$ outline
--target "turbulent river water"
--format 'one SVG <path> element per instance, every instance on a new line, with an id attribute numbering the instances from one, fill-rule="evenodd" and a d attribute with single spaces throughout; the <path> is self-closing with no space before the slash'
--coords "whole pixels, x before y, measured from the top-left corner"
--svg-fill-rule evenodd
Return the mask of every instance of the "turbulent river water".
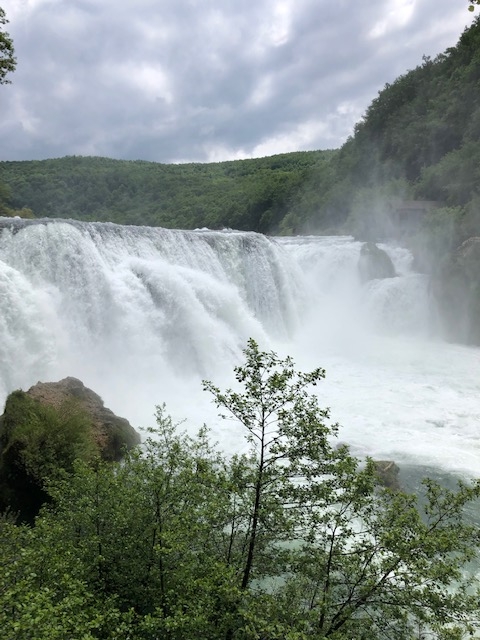
<path id="1" fill-rule="evenodd" d="M 210 424 L 215 438 L 228 453 L 244 448 L 243 434 L 235 423 L 219 421 L 210 398 L 201 390 L 201 378 L 211 379 L 222 387 L 233 383 L 232 371 L 249 337 L 255 338 L 262 347 L 293 356 L 299 369 L 326 368 L 326 379 L 317 387 L 321 406 L 330 406 L 332 420 L 340 423 L 339 440 L 350 444 L 356 454 L 394 460 L 405 466 L 471 476 L 480 474 L 480 349 L 443 342 L 426 276 L 413 272 L 411 254 L 404 248 L 381 244 L 394 263 L 397 277 L 361 282 L 358 269 L 361 244 L 348 237 L 299 237 L 272 239 L 252 233 L 170 230 L 65 221 L 28 221 L 0 218 L 0 402 L 14 389 L 75 375 L 102 396 L 106 405 L 138 427 L 153 425 L 154 405 L 165 402 L 170 413 L 193 429 L 204 423 Z"/>

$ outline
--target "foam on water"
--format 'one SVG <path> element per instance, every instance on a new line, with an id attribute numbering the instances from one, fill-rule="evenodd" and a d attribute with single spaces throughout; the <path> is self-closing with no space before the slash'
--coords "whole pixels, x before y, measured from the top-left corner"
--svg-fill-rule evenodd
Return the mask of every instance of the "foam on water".
<path id="1" fill-rule="evenodd" d="M 258 340 L 261 346 L 294 356 L 299 368 L 325 367 L 328 377 L 319 387 L 320 405 L 331 407 L 332 419 L 341 423 L 340 440 L 351 444 L 355 452 L 472 475 L 478 474 L 480 466 L 480 350 L 446 343 L 435 335 L 436 315 L 426 276 L 414 273 L 408 250 L 381 244 L 393 260 L 398 277 L 361 283 L 357 270 L 361 244 L 348 237 L 270 239 L 251 233 L 197 231 L 191 232 L 66 221 L 25 221 L 0 218 L 0 401 L 13 389 L 73 374 L 104 397 L 105 404 L 137 426 L 151 425 L 155 404 L 165 402 L 175 418 L 186 417 L 192 429 L 207 421 L 222 446 L 230 452 L 244 447 L 242 434 L 234 423 L 219 422 L 209 397 L 201 391 L 201 379 L 208 376 L 222 387 L 233 382 L 232 367 L 239 361 L 248 336 Z"/>
<path id="2" fill-rule="evenodd" d="M 435 467 L 476 476 L 480 471 L 480 349 L 447 343 L 436 335 L 436 309 L 430 295 L 427 276 L 412 272 L 412 258 L 406 249 L 381 245 L 392 258 L 398 277 L 361 283 L 356 270 L 361 244 L 347 237 L 339 238 L 303 238 L 285 240 L 286 249 L 303 267 L 308 279 L 311 296 L 303 328 L 296 336 L 291 350 L 302 368 L 310 368 L 319 362 L 328 372 L 320 390 L 322 403 L 331 407 L 332 418 L 341 423 L 340 438 L 348 443 L 360 454 Z"/>

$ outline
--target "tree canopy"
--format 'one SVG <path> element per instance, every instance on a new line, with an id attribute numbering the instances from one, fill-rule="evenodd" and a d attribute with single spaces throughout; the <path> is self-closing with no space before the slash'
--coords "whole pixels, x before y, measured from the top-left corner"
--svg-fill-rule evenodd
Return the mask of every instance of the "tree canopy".
<path id="1" fill-rule="evenodd" d="M 14 55 L 14 47 L 13 42 L 8 33 L 4 30 L 4 26 L 8 23 L 4 10 L 0 6 L 0 84 L 6 84 L 11 82 L 6 76 L 15 70 L 16 64 L 16 59 Z"/>

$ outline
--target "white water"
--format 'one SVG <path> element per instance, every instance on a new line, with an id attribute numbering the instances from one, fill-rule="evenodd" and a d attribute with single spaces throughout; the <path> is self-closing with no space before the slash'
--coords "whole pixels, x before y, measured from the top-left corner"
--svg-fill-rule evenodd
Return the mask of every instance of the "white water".
<path id="1" fill-rule="evenodd" d="M 410 256 L 405 249 L 384 246 L 394 262 L 399 277 L 360 284 L 357 267 L 361 244 L 347 237 L 270 239 L 254 234 L 227 232 L 187 232 L 111 225 L 0 219 L 0 402 L 15 388 L 27 388 L 38 381 L 57 380 L 71 374 L 102 395 L 106 405 L 129 419 L 135 427 L 152 425 L 155 404 L 164 403 L 177 420 L 186 417 L 191 428 L 209 423 L 221 445 L 230 452 L 244 447 L 242 435 L 235 424 L 219 422 L 209 397 L 201 389 L 201 379 L 207 377 L 223 387 L 232 383 L 232 367 L 241 360 L 241 350 L 251 335 L 263 346 L 293 356 L 301 370 L 324 366 L 328 378 L 319 386 L 320 405 L 330 407 L 333 420 L 341 424 L 339 440 L 350 443 L 354 452 L 476 476 L 480 468 L 480 349 L 448 344 L 435 337 L 435 310 L 429 295 L 427 277 L 412 273 Z"/>

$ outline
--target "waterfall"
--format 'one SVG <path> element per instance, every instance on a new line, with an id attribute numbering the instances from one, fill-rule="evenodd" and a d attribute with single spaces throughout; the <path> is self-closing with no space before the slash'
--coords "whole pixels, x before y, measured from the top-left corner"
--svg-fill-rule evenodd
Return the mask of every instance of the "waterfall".
<path id="1" fill-rule="evenodd" d="M 330 406 L 333 420 L 341 422 L 340 440 L 349 442 L 355 452 L 432 466 L 467 474 L 478 470 L 480 400 L 479 349 L 443 343 L 435 334 L 435 308 L 429 294 L 428 278 L 413 271 L 411 255 L 405 248 L 381 245 L 393 262 L 397 276 L 361 282 L 358 269 L 361 244 L 348 237 L 308 237 L 273 239 L 253 233 L 173 230 L 60 220 L 25 220 L 0 218 L 0 401 L 12 390 L 72 375 L 102 395 L 106 404 L 137 426 L 151 426 L 154 405 L 164 402 L 177 419 L 185 418 L 197 428 L 204 422 L 212 425 L 215 438 L 229 451 L 243 447 L 243 438 L 234 425 L 219 422 L 209 398 L 201 391 L 201 378 L 212 379 L 221 386 L 232 383 L 232 370 L 250 336 L 263 346 L 294 357 L 301 370 L 321 366 L 327 370 L 327 378 L 319 387 L 320 406 Z"/>
<path id="2" fill-rule="evenodd" d="M 9 388 L 24 381 L 26 376 L 47 375 L 66 360 L 76 367 L 76 360 L 107 358 L 117 366 L 129 361 L 134 366 L 144 359 L 176 369 L 210 373 L 215 364 L 238 354 L 249 335 L 261 339 L 268 335 L 287 336 L 296 322 L 296 281 L 277 244 L 255 234 L 176 231 L 68 221 L 3 222 L 0 240 L 0 274 L 3 294 L 1 379 Z"/>

